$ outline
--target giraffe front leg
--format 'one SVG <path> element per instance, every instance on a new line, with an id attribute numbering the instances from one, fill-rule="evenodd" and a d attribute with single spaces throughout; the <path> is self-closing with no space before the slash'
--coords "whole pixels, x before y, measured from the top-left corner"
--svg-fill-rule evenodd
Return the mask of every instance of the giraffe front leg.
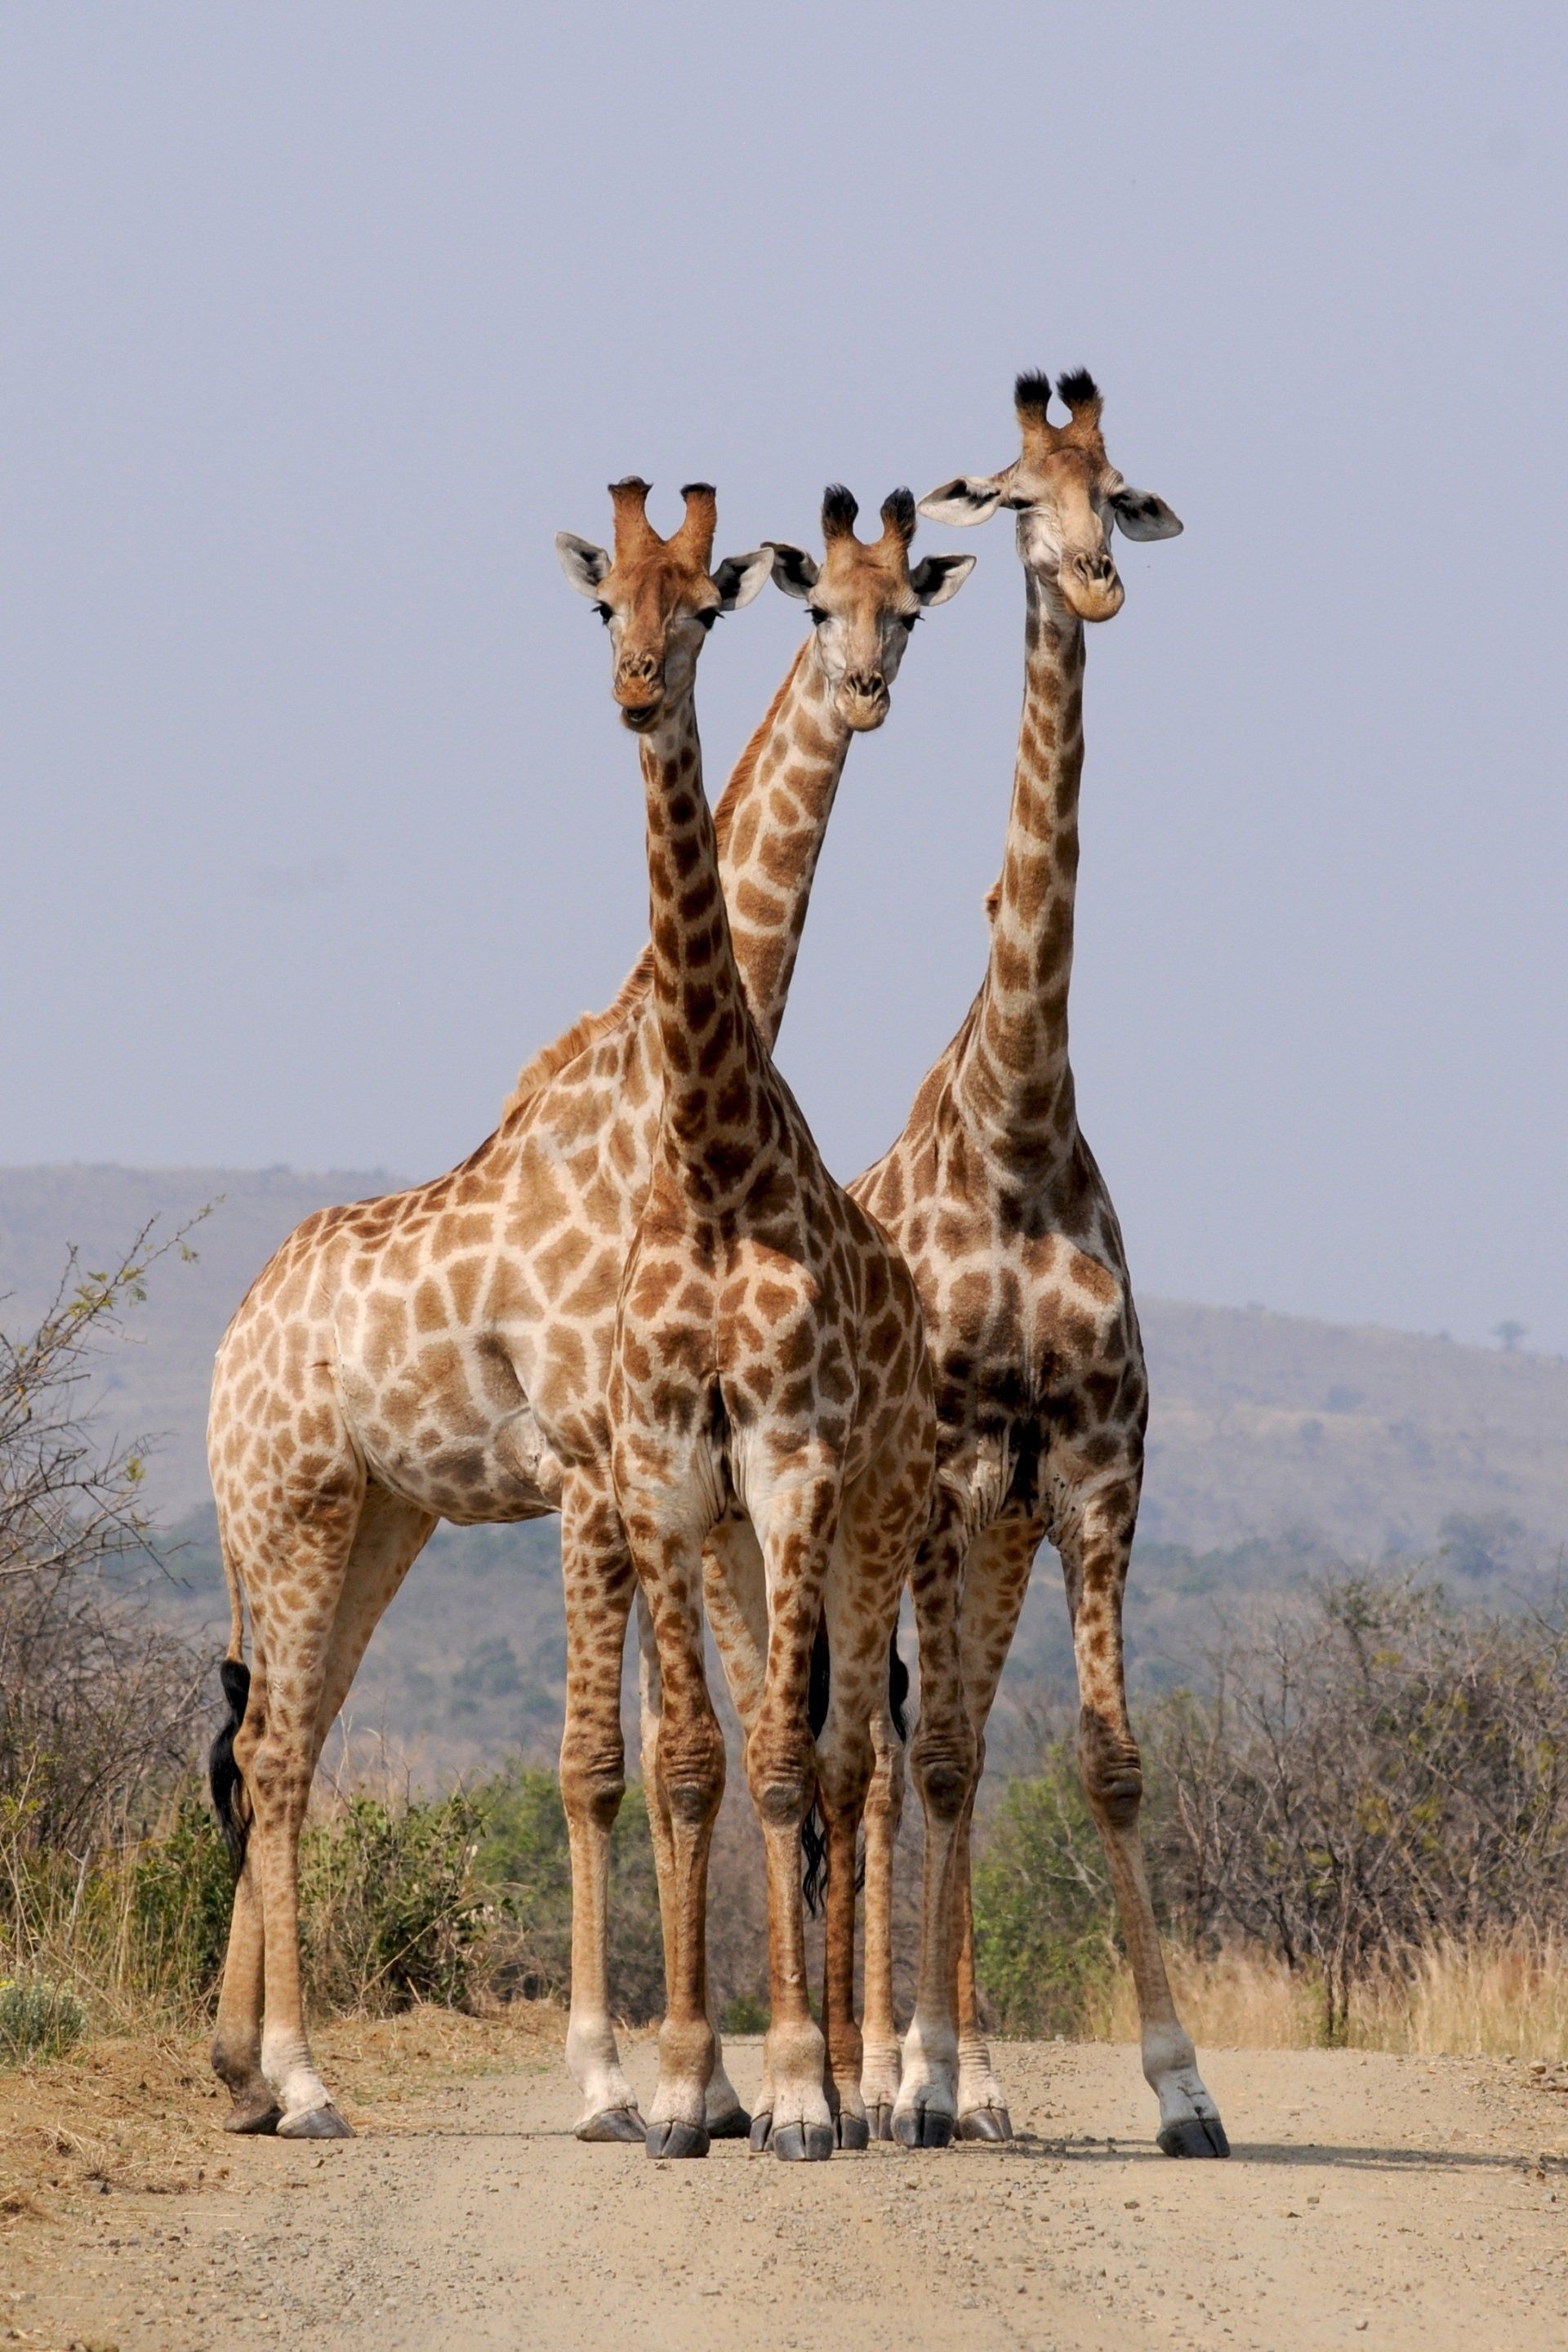
<path id="1" fill-rule="evenodd" d="M 975 1788 L 984 1769 L 984 1733 L 1006 1657 L 1010 1651 L 1044 1528 L 1038 1518 L 1006 1515 L 982 1531 L 971 1545 L 964 1570 L 962 1612 L 962 1655 L 965 1705 L 976 1737 Z M 960 1937 L 957 1975 L 959 2054 L 958 2137 L 997 2144 L 1014 2137 L 1005 2094 L 993 2069 L 988 2042 L 981 2019 L 975 1965 L 971 1874 L 973 1804 L 973 1792 L 963 1822 L 956 1868 L 956 1905 Z"/>
<path id="2" fill-rule="evenodd" d="M 899 2091 L 892 2116 L 893 2137 L 907 2147 L 942 2147 L 952 2142 L 956 2124 L 958 2087 L 956 1990 L 958 1848 L 973 1781 L 975 1744 L 964 1702 L 957 1614 L 966 1543 L 955 1505 L 951 1500 L 941 1500 L 910 1575 L 920 1648 L 921 1707 L 909 1761 L 925 1818 L 925 1851 L 919 1964 L 914 2012 L 904 2039 Z"/>
<path id="3" fill-rule="evenodd" d="M 752 2145 L 787 2161 L 818 2161 L 831 2157 L 836 2142 L 835 2121 L 826 2086 L 826 2041 L 810 2009 L 807 1987 L 800 1832 L 816 1790 L 816 1758 L 808 1721 L 809 1664 L 822 1607 L 837 1510 L 835 1481 L 831 1473 L 796 1482 L 768 1498 L 761 1526 L 770 1618 L 765 1679 L 761 1702 L 747 1738 L 744 1765 L 764 1843 L 768 1904 L 770 2023 L 765 2043 L 765 2100 L 754 2115 Z"/>
<path id="4" fill-rule="evenodd" d="M 707 2098 L 717 2045 L 710 2014 L 706 1958 L 707 1870 L 713 1825 L 722 1796 L 725 1774 L 724 1739 L 708 1692 L 703 1648 L 701 1601 L 701 1531 L 671 1498 L 679 1482 L 664 1462 L 660 1479 L 646 1454 L 638 1454 L 637 1480 L 616 1477 L 625 1504 L 626 1530 L 641 1592 L 646 1598 L 657 1656 L 658 1701 L 656 1731 L 658 1794 L 668 1886 L 665 1906 L 668 2006 L 658 2036 L 659 2076 L 645 2134 L 646 2151 L 653 2158 L 703 2158 L 708 2154 Z M 645 1677 L 645 1698 L 652 1698 L 653 1685 Z"/>
<path id="5" fill-rule="evenodd" d="M 892 1889 L 893 1862 L 904 1793 L 904 1741 L 893 1720 L 890 1704 L 883 1703 L 873 1712 L 871 1733 L 875 1761 L 865 1809 L 865 1944 L 861 2096 L 870 2136 L 886 2142 L 892 2139 L 892 2117 L 900 2081 L 900 2058 L 894 2015 L 892 1984 Z M 889 1644 L 889 1670 L 908 1681 Z"/>
<path id="6" fill-rule="evenodd" d="M 637 1594 L 637 1629 L 639 1657 L 639 1702 L 642 1768 L 651 1840 L 654 1849 L 662 1934 L 667 1994 L 674 1974 L 674 1939 L 677 1911 L 675 1847 L 668 1794 L 659 1777 L 658 1747 L 663 1708 L 662 1685 L 651 1619 L 645 1595 Z M 715 2043 L 715 2059 L 707 2094 L 706 2124 L 710 2138 L 748 2138 L 752 2118 L 741 2104 L 724 2065 L 715 2000 L 710 1988 L 708 2015 Z"/>
<path id="7" fill-rule="evenodd" d="M 1122 1602 L 1137 1507 L 1136 1475 L 1064 1509 L 1058 1544 L 1067 1581 L 1080 1700 L 1079 1753 L 1086 1795 L 1106 1856 L 1139 2002 L 1143 2073 L 1159 2102 L 1158 2146 L 1171 2158 L 1220 2158 L 1231 2152 L 1217 2106 L 1201 2081 L 1193 2043 L 1177 2016 L 1163 1961 L 1138 1828 L 1142 1787 L 1141 1761 L 1128 1716 L 1123 1667 Z"/>
<path id="8" fill-rule="evenodd" d="M 1014 2137 L 1005 2095 L 993 2070 L 988 2041 L 981 2024 L 975 1969 L 971 1874 L 973 1820 L 973 1801 L 964 1819 L 958 1853 L 956 1903 L 961 1934 L 957 1981 L 959 2047 L 959 2078 L 957 2137 L 963 2140 L 1004 2144 Z M 977 1780 L 984 1765 L 983 1750 L 977 1764 Z"/>
<path id="9" fill-rule="evenodd" d="M 571 1999 L 566 2046 L 567 2064 L 584 2096 L 575 2136 L 592 2143 L 640 2143 L 647 2130 L 616 2049 L 607 1984 L 608 1885 L 611 1833 L 626 1786 L 620 1693 L 625 1635 L 635 1585 L 614 1500 L 595 1483 L 579 1472 L 568 1478 L 563 1498 L 562 1546 L 567 1636 L 567 1696 L 559 1781 L 567 1821 L 573 1896 Z"/>

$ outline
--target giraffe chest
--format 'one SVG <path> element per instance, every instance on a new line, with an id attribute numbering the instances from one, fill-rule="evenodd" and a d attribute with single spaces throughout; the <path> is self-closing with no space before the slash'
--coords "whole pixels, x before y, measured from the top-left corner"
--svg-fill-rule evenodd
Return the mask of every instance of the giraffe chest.
<path id="1" fill-rule="evenodd" d="M 944 1483 L 962 1493 L 967 1516 L 979 1527 L 1011 1510 L 1053 1522 L 1062 1493 L 1141 1457 L 1147 1391 L 1135 1313 L 1119 1250 L 1054 1234 L 1032 1238 L 953 1219 L 948 1238 L 965 1246 L 929 1250 L 917 1266 L 936 1392 L 939 1460 Z"/>

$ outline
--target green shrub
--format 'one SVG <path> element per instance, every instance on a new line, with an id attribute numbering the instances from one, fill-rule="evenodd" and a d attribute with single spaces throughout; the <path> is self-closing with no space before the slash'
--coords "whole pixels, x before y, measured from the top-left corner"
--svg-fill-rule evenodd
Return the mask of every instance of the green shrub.
<path id="1" fill-rule="evenodd" d="M 353 1796 L 334 1814 L 306 1831 L 300 1855 L 301 1940 L 307 1987 L 315 2004 L 325 2009 L 390 2013 L 423 2001 L 455 2008 L 469 2005 L 482 1988 L 493 1915 L 473 1876 L 482 1809 L 472 1795 L 459 1790 L 438 1801 L 410 1800 L 395 1808 L 368 1796 Z"/>
<path id="2" fill-rule="evenodd" d="M 131 1958 L 134 1976 L 149 1990 L 182 2001 L 205 2001 L 217 1986 L 226 1950 L 233 1894 L 232 1868 L 226 1845 L 204 1796 L 190 1788 L 181 1797 L 165 1829 L 140 1850 L 132 1864 L 130 1905 Z"/>
<path id="3" fill-rule="evenodd" d="M 1090 1997 L 1106 1983 L 1115 1966 L 1114 1906 L 1099 1839 L 1084 1800 L 1076 1754 L 1069 1742 L 1058 1741 L 1045 1748 L 1037 1773 L 1009 1782 L 979 1836 L 973 1874 L 976 1974 L 1002 2030 L 1021 2034 L 1074 2033 L 1082 2031 Z"/>
<path id="4" fill-rule="evenodd" d="M 495 1989 L 503 1993 L 563 1999 L 570 1990 L 571 1882 L 567 1830 L 556 1778 L 547 1770 L 518 1765 L 506 1770 L 479 1793 L 482 1820 L 477 1871 L 510 1924 L 501 1936 Z M 639 2023 L 661 2015 L 664 2002 L 663 1949 L 656 1873 L 642 1788 L 634 1782 L 626 1790 L 612 1835 L 609 1882 L 609 1980 L 616 2012 Z"/>
<path id="5" fill-rule="evenodd" d="M 88 2021 L 85 2008 L 71 1989 L 39 1979 L 0 1981 L 0 2063 L 17 2064 L 31 2059 L 56 2057 L 70 2048 L 81 2038 Z"/>

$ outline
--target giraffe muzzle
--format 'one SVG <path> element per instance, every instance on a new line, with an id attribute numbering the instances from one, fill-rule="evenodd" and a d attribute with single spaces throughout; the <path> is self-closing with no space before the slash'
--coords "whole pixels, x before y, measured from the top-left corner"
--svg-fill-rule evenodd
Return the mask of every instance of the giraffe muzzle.
<path id="1" fill-rule="evenodd" d="M 1096 554 L 1079 553 L 1062 562 L 1059 577 L 1061 590 L 1072 611 L 1086 623 L 1106 621 L 1119 613 L 1126 594 L 1112 559 L 1106 551 Z"/>
<path id="2" fill-rule="evenodd" d="M 879 673 L 850 672 L 846 675 L 838 690 L 837 704 L 845 723 L 856 731 L 872 731 L 882 724 L 889 713 L 890 698 L 886 680 Z"/>
<path id="3" fill-rule="evenodd" d="M 646 656 L 625 661 L 618 667 L 614 678 L 613 692 L 626 725 L 635 732 L 646 732 L 658 718 L 665 700 L 664 681 L 653 658 Z"/>

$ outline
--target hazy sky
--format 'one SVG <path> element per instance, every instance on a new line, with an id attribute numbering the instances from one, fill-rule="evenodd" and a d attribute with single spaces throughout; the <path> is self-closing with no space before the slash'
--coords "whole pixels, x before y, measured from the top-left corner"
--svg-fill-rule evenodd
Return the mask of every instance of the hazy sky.
<path id="1" fill-rule="evenodd" d="M 1124 550 L 1125 612 L 1091 637 L 1074 1042 L 1081 1108 L 1147 1290 L 1481 1336 L 1504 1315 L 1568 1349 L 1564 709 L 1564 16 L 1559 7 L 704 5 L 26 5 L 0 16 L 0 425 L 4 824 L 0 845 L 0 1159 L 444 1169 L 488 1132 L 517 1063 L 621 978 L 647 922 L 637 753 L 612 717 L 603 634 L 555 569 L 552 532 L 606 536 L 608 479 L 641 470 L 667 528 L 693 474 L 720 485 L 721 552 L 814 533 L 822 485 L 842 477 L 864 501 L 1011 459 L 1013 373 L 1089 364 L 1105 387 L 1111 457 L 1185 519 L 1181 541 Z M 983 893 L 1000 862 L 1020 684 L 1022 583 L 1007 526 L 921 536 L 982 559 L 962 597 L 916 633 L 886 730 L 852 750 L 780 1051 L 831 1162 L 847 1177 L 885 1146 L 980 977 Z M 714 634 L 699 680 L 710 782 L 721 780 L 799 641 L 801 609 L 772 592 Z"/>

